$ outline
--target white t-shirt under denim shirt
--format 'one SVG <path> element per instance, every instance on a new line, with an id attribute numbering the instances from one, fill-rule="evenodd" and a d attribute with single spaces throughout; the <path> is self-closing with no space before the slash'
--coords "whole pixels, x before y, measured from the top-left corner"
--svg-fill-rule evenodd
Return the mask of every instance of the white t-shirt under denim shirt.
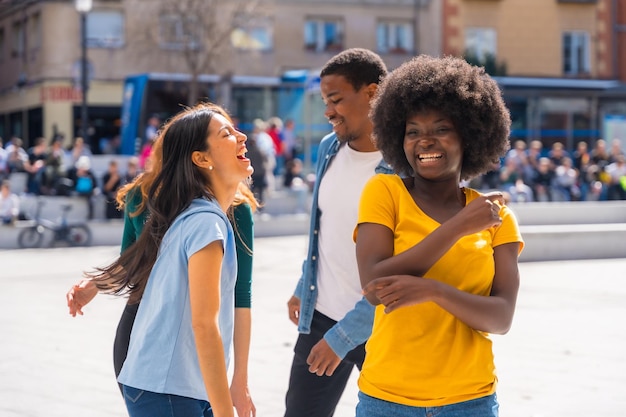
<path id="1" fill-rule="evenodd" d="M 221 271 L 219 325 L 226 357 L 214 360 L 226 360 L 227 368 L 233 335 L 234 309 L 234 290 L 237 272 L 236 253 L 233 230 L 226 216 L 215 202 L 204 199 L 196 199 L 174 222 L 164 236 L 155 265 L 152 270 L 141 301 L 131 334 L 128 354 L 118 379 L 124 385 L 152 392 L 165 393 L 209 401 L 200 369 L 191 322 L 188 273 L 188 263 L 191 256 L 212 242 L 223 241 L 224 257 Z"/>
<path id="2" fill-rule="evenodd" d="M 328 168 L 319 186 L 318 206 L 321 212 L 319 239 L 319 258 L 317 282 L 319 293 L 316 306 L 316 310 L 336 321 L 340 320 L 363 298 L 356 259 L 356 248 L 352 236 L 357 222 L 360 197 L 365 184 L 375 173 L 376 167 L 383 157 L 379 151 L 369 152 L 360 152 L 353 149 L 348 145 L 343 145 Z"/>

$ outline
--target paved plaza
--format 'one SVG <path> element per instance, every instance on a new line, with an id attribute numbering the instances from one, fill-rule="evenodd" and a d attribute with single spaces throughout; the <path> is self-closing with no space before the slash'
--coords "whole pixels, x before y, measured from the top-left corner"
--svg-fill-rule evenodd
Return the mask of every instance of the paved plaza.
<path id="1" fill-rule="evenodd" d="M 585 416 L 622 417 L 626 412 L 626 259 L 521 263 L 522 284 L 513 328 L 508 335 L 493 337 L 500 383 L 498 392 L 502 417 L 581 417 Z M 113 375 L 112 346 L 115 329 L 125 300 L 109 296 L 99 296 L 86 308 L 84 317 L 70 318 L 65 305 L 65 293 L 86 268 L 107 263 L 115 258 L 119 247 L 103 247 L 0 251 L 0 417 L 121 417 L 127 415 Z M 294 288 L 306 250 L 306 236 L 259 238 L 256 242 L 253 296 L 253 333 L 250 369 L 250 387 L 259 417 L 281 417 L 283 404 L 296 329 L 287 318 L 286 303 Z M 355 373 L 336 413 L 336 417 L 353 417 L 357 390 Z"/>

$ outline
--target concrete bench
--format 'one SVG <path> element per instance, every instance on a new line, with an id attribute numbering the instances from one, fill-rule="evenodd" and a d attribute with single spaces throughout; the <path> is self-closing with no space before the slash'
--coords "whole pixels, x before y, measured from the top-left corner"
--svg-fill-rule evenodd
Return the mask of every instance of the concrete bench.
<path id="1" fill-rule="evenodd" d="M 554 225 L 577 224 L 622 223 L 626 223 L 626 201 L 587 201 L 583 202 L 549 202 L 515 203 L 510 205 L 521 225 Z"/>

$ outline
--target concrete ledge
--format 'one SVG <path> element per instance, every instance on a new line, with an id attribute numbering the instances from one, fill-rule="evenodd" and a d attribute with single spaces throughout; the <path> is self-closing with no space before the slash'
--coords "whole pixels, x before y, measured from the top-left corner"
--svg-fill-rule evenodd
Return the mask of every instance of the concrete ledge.
<path id="1" fill-rule="evenodd" d="M 524 262 L 587 259 L 626 258 L 626 201 L 614 202 L 530 203 L 511 205 L 518 218 L 522 234 L 526 243 L 525 248 L 520 257 L 520 261 Z M 272 201 L 272 206 L 266 206 L 267 211 L 255 214 L 255 235 L 259 238 L 275 236 L 307 235 L 310 219 L 308 213 L 294 214 L 284 214 L 283 209 L 293 208 L 292 202 L 287 195 L 281 195 L 289 204 L 282 205 L 280 197 Z M 123 222 L 119 220 L 96 220 L 88 223 L 92 230 L 92 246 L 119 245 L 121 241 Z M 59 210 L 61 204 L 71 203 L 76 205 L 76 213 L 73 209 L 71 214 L 86 213 L 85 200 L 74 198 L 54 197 L 46 208 L 51 211 L 42 216 L 51 219 L 56 218 L 54 210 Z M 17 237 L 21 229 L 19 224 L 15 226 L 0 226 L 0 249 L 17 249 Z M 51 236 L 48 231 L 43 247 L 49 245 Z M 84 220 L 71 216 L 72 221 Z"/>
<path id="2" fill-rule="evenodd" d="M 254 225 L 254 229 L 255 237 L 287 236 L 292 235 L 307 235 L 310 222 L 310 215 L 303 213 L 302 214 L 280 215 L 279 216 L 259 215 L 255 216 Z"/>
<path id="3" fill-rule="evenodd" d="M 626 223 L 616 224 L 546 225 L 519 226 L 526 246 L 520 256 L 520 261 L 543 261 L 589 259 L 626 258 Z"/>
<path id="4" fill-rule="evenodd" d="M 584 202 L 543 202 L 521 203 L 510 204 L 509 206 L 513 211 L 518 219 L 520 225 L 554 225 L 577 224 L 620 223 L 626 223 L 626 201 L 586 201 Z"/>

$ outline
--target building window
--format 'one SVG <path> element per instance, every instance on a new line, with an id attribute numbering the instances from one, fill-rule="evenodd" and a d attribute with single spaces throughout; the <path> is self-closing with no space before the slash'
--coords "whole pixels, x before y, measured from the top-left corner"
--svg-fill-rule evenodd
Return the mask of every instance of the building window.
<path id="1" fill-rule="evenodd" d="M 0 62 L 2 62 L 4 61 L 5 53 L 5 35 L 4 28 L 0 28 Z"/>
<path id="2" fill-rule="evenodd" d="M 124 15 L 121 11 L 107 10 L 95 10 L 87 14 L 87 46 L 94 48 L 120 48 L 124 45 L 125 39 L 124 35 L 125 29 L 125 22 Z"/>
<path id="3" fill-rule="evenodd" d="M 29 46 L 30 51 L 37 51 L 41 46 L 41 17 L 39 13 L 36 13 L 31 16 L 30 21 Z"/>
<path id="4" fill-rule="evenodd" d="M 202 25 L 196 16 L 184 16 L 173 14 L 166 14 L 160 16 L 160 44 L 163 49 L 188 50 L 194 50 L 200 48 L 202 37 Z"/>
<path id="5" fill-rule="evenodd" d="M 309 51 L 320 52 L 324 52 L 328 51 L 333 52 L 339 51 L 343 49 L 344 37 L 343 23 L 340 19 L 318 18 L 308 18 L 305 23 L 304 32 L 305 49 Z"/>
<path id="6" fill-rule="evenodd" d="M 563 32 L 563 73 L 566 75 L 585 75 L 590 73 L 590 35 L 586 32 Z"/>
<path id="7" fill-rule="evenodd" d="M 271 22 L 265 19 L 256 18 L 252 17 L 252 19 L 241 16 L 237 19 L 238 27 L 231 32 L 231 42 L 234 47 L 240 50 L 251 51 L 271 51 L 273 48 L 273 36 Z"/>
<path id="8" fill-rule="evenodd" d="M 497 51 L 497 33 L 495 29 L 491 28 L 470 27 L 465 29 L 465 51 L 466 55 L 474 57 L 477 61 L 484 61 L 489 56 L 495 58 Z"/>
<path id="9" fill-rule="evenodd" d="M 25 31 L 24 25 L 21 21 L 13 23 L 12 32 L 12 57 L 19 57 L 23 56 L 25 49 L 26 36 Z"/>
<path id="10" fill-rule="evenodd" d="M 414 27 L 412 22 L 402 22 L 384 21 L 377 24 L 377 48 L 380 53 L 405 54 L 412 53 L 414 46 Z"/>

